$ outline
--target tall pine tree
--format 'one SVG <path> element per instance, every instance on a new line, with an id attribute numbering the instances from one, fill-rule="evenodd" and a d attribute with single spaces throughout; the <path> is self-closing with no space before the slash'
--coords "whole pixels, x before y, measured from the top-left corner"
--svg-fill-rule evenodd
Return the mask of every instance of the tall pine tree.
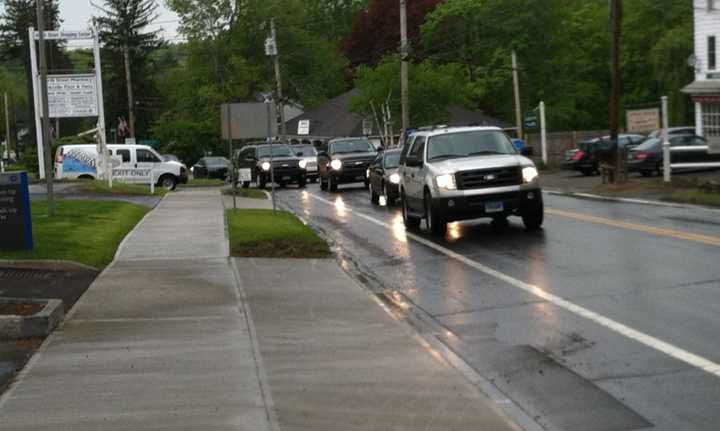
<path id="1" fill-rule="evenodd" d="M 103 64 L 110 67 L 105 67 L 106 93 L 106 100 L 115 102 L 107 107 L 109 120 L 121 117 L 126 118 L 137 135 L 143 136 L 152 118 L 153 110 L 158 94 L 152 79 L 153 73 L 152 52 L 163 44 L 158 34 L 159 30 L 151 31 L 147 29 L 158 17 L 156 0 L 103 0 L 102 4 L 92 3 L 101 14 L 96 20 L 100 30 L 100 37 L 104 44 L 103 55 Z M 139 99 L 134 95 L 143 95 Z"/>

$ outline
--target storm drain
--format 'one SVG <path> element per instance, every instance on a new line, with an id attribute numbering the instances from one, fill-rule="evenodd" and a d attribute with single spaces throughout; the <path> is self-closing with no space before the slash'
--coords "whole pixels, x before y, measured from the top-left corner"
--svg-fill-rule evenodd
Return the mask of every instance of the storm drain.
<path id="1" fill-rule="evenodd" d="M 0 269 L 0 280 L 44 280 L 49 279 L 50 273 L 46 271 L 35 270 L 25 269 Z"/>

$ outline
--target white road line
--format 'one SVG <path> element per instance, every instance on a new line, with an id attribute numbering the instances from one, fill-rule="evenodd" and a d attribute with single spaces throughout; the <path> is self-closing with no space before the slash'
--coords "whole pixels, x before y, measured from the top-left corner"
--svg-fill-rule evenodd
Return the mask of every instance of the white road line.
<path id="1" fill-rule="evenodd" d="M 585 318 L 624 336 L 715 376 L 720 377 L 720 364 L 714 362 L 642 332 L 548 292 L 535 285 L 526 283 L 482 264 L 410 232 L 406 230 L 406 236 L 411 239 L 475 269 L 538 297 L 574 314 Z M 362 213 L 356 211 L 345 204 L 344 210 L 372 223 L 392 230 L 389 224 Z M 310 197 L 334 207 L 335 203 L 308 192 Z"/>

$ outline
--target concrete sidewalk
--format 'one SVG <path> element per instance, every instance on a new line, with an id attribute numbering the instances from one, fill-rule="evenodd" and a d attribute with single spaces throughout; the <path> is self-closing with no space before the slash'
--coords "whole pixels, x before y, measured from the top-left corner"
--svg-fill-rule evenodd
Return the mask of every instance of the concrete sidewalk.
<path id="1" fill-rule="evenodd" d="M 261 430 L 270 429 L 243 307 L 237 296 L 237 283 L 229 263 L 222 203 L 218 190 L 189 190 L 170 194 L 128 237 L 119 251 L 117 260 L 98 278 L 78 303 L 62 328 L 51 336 L 21 374 L 15 384 L 0 400 L 0 430 L 18 430 Z"/>
<path id="2" fill-rule="evenodd" d="M 251 314 L 280 429 L 285 431 L 460 430 L 502 431 L 519 429 L 506 418 L 488 397 L 484 395 L 436 353 L 424 347 L 405 326 L 398 323 L 375 302 L 367 292 L 339 268 L 334 260 L 235 259 Z"/>

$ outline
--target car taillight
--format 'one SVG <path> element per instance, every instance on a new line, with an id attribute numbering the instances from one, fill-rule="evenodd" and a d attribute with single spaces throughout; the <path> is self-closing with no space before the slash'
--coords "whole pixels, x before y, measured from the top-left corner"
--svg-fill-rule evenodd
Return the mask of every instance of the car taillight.
<path id="1" fill-rule="evenodd" d="M 586 154 L 582 151 L 578 151 L 572 156 L 572 160 L 575 161 L 577 161 L 581 159 Z"/>
<path id="2" fill-rule="evenodd" d="M 635 156 L 635 160 L 642 160 L 646 159 L 649 155 L 647 152 L 638 152 L 634 153 Z"/>

